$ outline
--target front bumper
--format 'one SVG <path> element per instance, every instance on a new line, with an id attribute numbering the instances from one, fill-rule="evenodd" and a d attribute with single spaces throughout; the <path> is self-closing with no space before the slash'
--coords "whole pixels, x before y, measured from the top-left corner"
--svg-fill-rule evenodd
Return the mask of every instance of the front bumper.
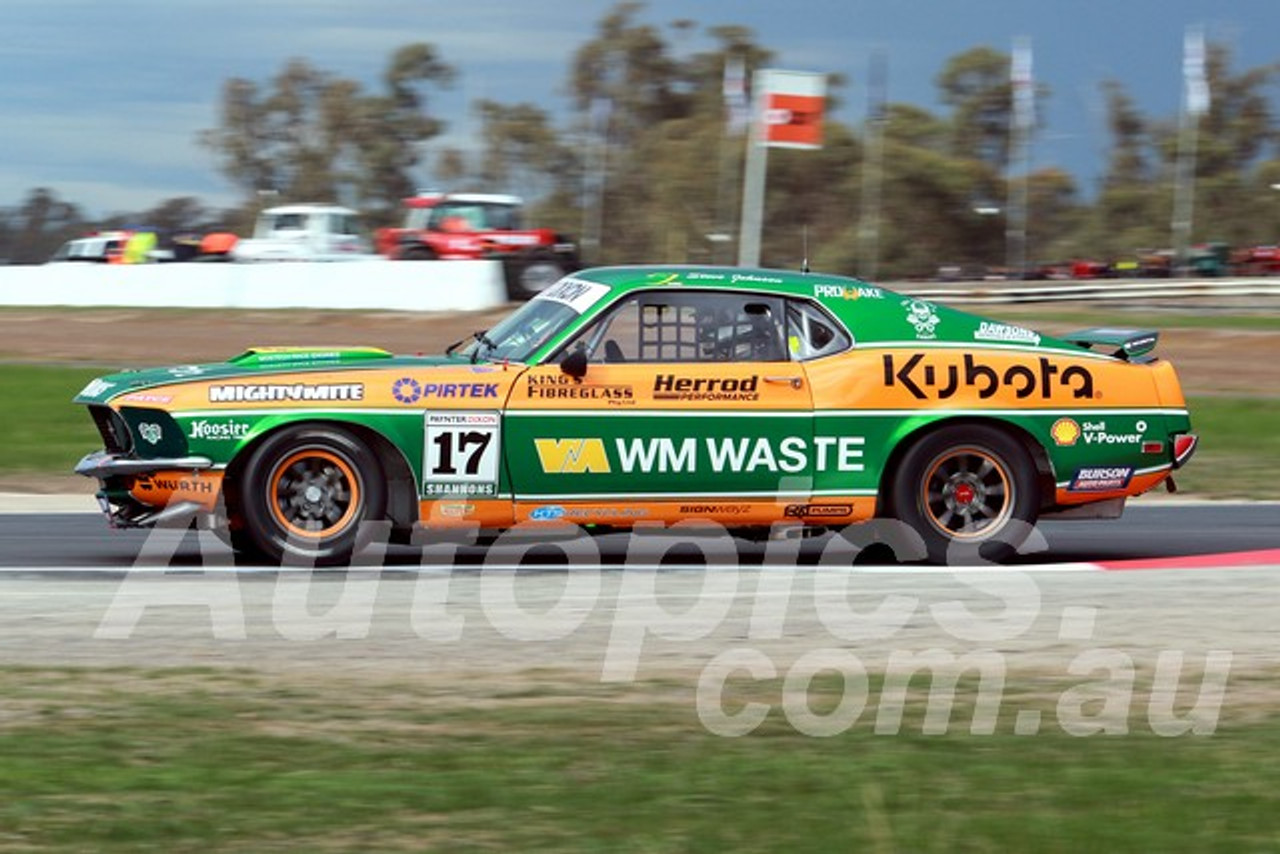
<path id="1" fill-rule="evenodd" d="M 222 473 L 209 458 L 196 456 L 172 458 L 140 459 L 127 454 L 103 450 L 87 454 L 75 467 L 75 473 L 98 479 L 100 487 L 96 495 L 100 507 L 113 527 L 126 528 L 152 527 L 214 511 L 221 493 Z"/>

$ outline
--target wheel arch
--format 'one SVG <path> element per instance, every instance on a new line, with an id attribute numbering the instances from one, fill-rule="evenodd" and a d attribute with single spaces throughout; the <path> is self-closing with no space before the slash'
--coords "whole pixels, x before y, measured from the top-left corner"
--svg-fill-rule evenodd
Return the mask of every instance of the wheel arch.
<path id="1" fill-rule="evenodd" d="M 419 237 L 414 239 L 402 242 L 397 248 L 397 253 L 396 257 L 400 260 L 430 261 L 439 259 L 439 253 L 431 246 Z"/>
<path id="2" fill-rule="evenodd" d="M 997 429 L 1016 440 L 1034 461 L 1036 468 L 1036 478 L 1040 494 L 1040 509 L 1044 509 L 1054 504 L 1055 492 L 1055 482 L 1052 464 L 1047 451 L 1026 428 L 1008 420 L 991 416 L 965 415 L 939 418 L 915 425 L 897 434 L 891 451 L 885 461 L 878 480 L 878 510 L 883 513 L 890 503 L 893 476 L 905 455 L 912 446 L 940 430 L 953 427 L 982 426 Z"/>
<path id="3" fill-rule="evenodd" d="M 417 484 L 411 465 L 402 452 L 388 437 L 364 424 L 335 418 L 306 418 L 283 421 L 262 432 L 241 448 L 228 464 L 224 474 L 224 492 L 229 517 L 233 517 L 239 509 L 236 505 L 239 499 L 236 487 L 243 481 L 245 468 L 257 449 L 272 437 L 284 430 L 296 428 L 322 428 L 342 430 L 353 435 L 373 452 L 382 470 L 386 488 L 386 514 L 396 531 L 408 532 L 418 519 Z"/>

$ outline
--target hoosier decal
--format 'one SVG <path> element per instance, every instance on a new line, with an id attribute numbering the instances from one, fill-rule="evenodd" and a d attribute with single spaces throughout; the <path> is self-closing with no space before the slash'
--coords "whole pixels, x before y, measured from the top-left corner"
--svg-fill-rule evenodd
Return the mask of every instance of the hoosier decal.
<path id="1" fill-rule="evenodd" d="M 231 441 L 245 439 L 248 435 L 252 426 L 248 423 L 236 421 L 214 421 L 202 419 L 191 421 L 187 438 L 208 441 Z"/>

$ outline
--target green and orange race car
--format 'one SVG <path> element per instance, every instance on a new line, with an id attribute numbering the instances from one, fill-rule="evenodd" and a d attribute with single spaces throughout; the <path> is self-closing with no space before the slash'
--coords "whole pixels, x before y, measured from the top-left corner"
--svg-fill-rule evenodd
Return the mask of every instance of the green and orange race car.
<path id="1" fill-rule="evenodd" d="M 851 279 L 821 274 L 713 267 L 631 266 L 583 270 L 562 279 L 495 326 L 435 357 L 399 357 L 375 348 L 259 348 L 219 363 L 124 372 L 92 380 L 74 400 L 88 407 L 106 447 L 83 458 L 75 470 L 100 481 L 99 501 L 114 525 L 138 528 L 196 516 L 226 535 L 237 550 L 269 562 L 348 563 L 371 528 L 390 529 L 393 541 L 407 541 L 421 527 L 499 531 L 517 526 L 608 530 L 695 520 L 742 533 L 845 526 L 879 517 L 897 520 L 917 535 L 927 558 L 941 563 L 961 552 L 999 560 L 1013 553 L 1040 517 L 1115 518 L 1127 499 L 1165 482 L 1196 448 L 1175 368 L 1153 355 L 1155 332 L 1097 328 L 1058 339 Z"/>

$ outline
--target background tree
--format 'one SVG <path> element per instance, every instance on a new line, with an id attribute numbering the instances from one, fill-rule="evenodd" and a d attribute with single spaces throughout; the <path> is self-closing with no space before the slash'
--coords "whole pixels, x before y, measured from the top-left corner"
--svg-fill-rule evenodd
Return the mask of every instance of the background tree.
<path id="1" fill-rule="evenodd" d="M 418 146 L 441 131 L 442 123 L 425 113 L 426 89 L 432 85 L 448 85 L 453 70 L 437 58 L 430 44 L 409 44 L 395 51 L 383 76 L 384 94 L 366 94 L 359 83 L 316 69 L 302 59 L 291 60 L 264 92 L 254 82 L 234 77 L 223 86 L 219 127 L 203 132 L 201 142 L 218 156 L 222 173 L 244 192 L 246 207 L 254 207 L 260 192 L 269 192 L 280 201 L 338 200 L 370 209 L 377 219 L 397 210 L 400 198 L 412 192 L 414 183 L 410 171 L 420 158 Z"/>
<path id="2" fill-rule="evenodd" d="M 657 258 L 673 261 L 708 260 L 713 246 L 707 236 L 723 233 L 731 206 L 728 199 L 740 192 L 737 178 L 741 173 L 742 137 L 726 140 L 727 125 L 722 90 L 725 66 L 731 57 L 744 65 L 747 73 L 769 60 L 769 52 L 755 44 L 751 30 L 739 27 L 713 27 L 704 32 L 714 44 L 711 50 L 679 55 L 669 39 L 684 41 L 694 34 L 690 21 L 676 21 L 669 29 L 671 38 L 655 27 L 634 20 L 642 5 L 622 2 L 602 19 L 596 36 L 575 53 L 570 75 L 570 90 L 579 114 L 577 134 L 586 150 L 597 153 L 586 165 L 589 180 L 602 177 L 593 173 L 603 164 L 604 195 L 584 202 L 603 208 L 593 213 L 604 234 L 600 262 L 638 261 Z"/>
<path id="3" fill-rule="evenodd" d="M 34 264 L 46 262 L 61 244 L 92 229 L 77 206 L 62 200 L 51 190 L 41 187 L 31 190 L 27 196 L 7 218 L 7 243 L 0 245 L 0 257 L 7 257 L 13 264 Z"/>
<path id="4" fill-rule="evenodd" d="M 942 102 L 951 109 L 953 153 L 958 156 L 983 161 L 996 173 L 1002 173 L 1008 165 L 1013 92 L 1010 76 L 1010 55 L 984 46 L 970 49 L 950 59 L 936 79 Z"/>
<path id="5" fill-rule="evenodd" d="M 1277 194 L 1260 170 L 1265 155 L 1274 151 L 1280 137 L 1274 123 L 1271 89 L 1280 75 L 1280 62 L 1232 74 L 1231 53 L 1226 45 L 1210 44 L 1206 52 L 1206 72 L 1211 94 L 1210 110 L 1202 119 L 1200 141 L 1196 163 L 1197 195 L 1195 236 L 1201 240 L 1219 240 L 1238 245 L 1274 242 L 1277 238 L 1272 212 L 1277 204 Z"/>
<path id="6" fill-rule="evenodd" d="M 481 148 L 478 175 L 480 189 L 492 192 L 513 192 L 532 199 L 570 191 L 579 178 L 579 164 L 577 154 L 564 143 L 545 110 L 528 103 L 506 105 L 490 100 L 479 100 L 474 108 L 480 119 Z"/>
<path id="7" fill-rule="evenodd" d="M 1086 223 L 1078 235 L 1077 254 L 1101 260 L 1138 252 L 1148 252 L 1168 245 L 1172 195 L 1172 164 L 1162 162 L 1155 140 L 1156 134 L 1164 132 L 1141 113 L 1121 83 L 1113 79 L 1100 84 L 1105 102 L 1110 144 L 1107 169 L 1102 178 L 1099 194 Z"/>
<path id="8" fill-rule="evenodd" d="M 528 201 L 530 222 L 598 241 L 584 259 L 590 263 L 732 261 L 736 247 L 721 238 L 737 233 L 745 138 L 729 124 L 723 89 L 726 66 L 743 66 L 746 79 L 773 59 L 751 30 L 733 25 L 706 27 L 685 19 L 658 26 L 645 19 L 642 3 L 621 1 L 603 14 L 592 36 L 571 53 L 567 71 L 571 117 L 561 125 L 547 105 L 481 100 L 472 105 L 479 120 L 477 137 L 436 152 L 430 171 L 446 188 L 518 193 Z M 337 199 L 362 209 L 374 225 L 400 219 L 399 200 L 420 185 L 422 144 L 442 133 L 443 122 L 429 113 L 429 95 L 454 77 L 432 46 L 418 43 L 394 51 L 375 90 L 295 59 L 264 83 L 233 77 L 221 87 L 217 126 L 200 135 L 222 171 L 242 193 L 241 211 L 209 212 L 194 198 L 169 199 L 148 211 L 115 214 L 97 223 L 147 223 L 172 231 L 228 225 L 243 233 L 262 202 Z M 879 269 L 885 278 L 933 276 L 939 266 L 1002 267 L 1006 253 L 1004 215 L 978 212 L 1004 207 L 1007 191 L 1012 90 L 1009 54 L 981 45 L 948 58 L 935 78 L 943 111 L 896 103 L 887 107 L 880 200 Z M 1109 134 L 1104 175 L 1081 199 L 1074 177 L 1054 168 L 1029 174 L 1028 259 L 1033 262 L 1093 257 L 1103 261 L 1169 245 L 1177 116 L 1146 116 L 1118 80 L 1103 83 Z M 1218 239 L 1242 246 L 1280 241 L 1280 142 L 1273 101 L 1280 65 L 1233 70 L 1229 48 L 1211 43 L 1206 56 L 1212 107 L 1200 123 L 1194 241 Z M 828 112 L 825 146 L 819 151 L 774 150 L 770 154 L 762 256 L 767 265 L 798 266 L 807 254 L 812 267 L 842 274 L 857 271 L 865 128 L 847 125 Z M 76 207 L 39 188 L 0 219 L 0 257 L 43 261 L 64 236 L 90 228 Z M 838 106 L 842 81 L 831 79 L 829 107 Z"/>

